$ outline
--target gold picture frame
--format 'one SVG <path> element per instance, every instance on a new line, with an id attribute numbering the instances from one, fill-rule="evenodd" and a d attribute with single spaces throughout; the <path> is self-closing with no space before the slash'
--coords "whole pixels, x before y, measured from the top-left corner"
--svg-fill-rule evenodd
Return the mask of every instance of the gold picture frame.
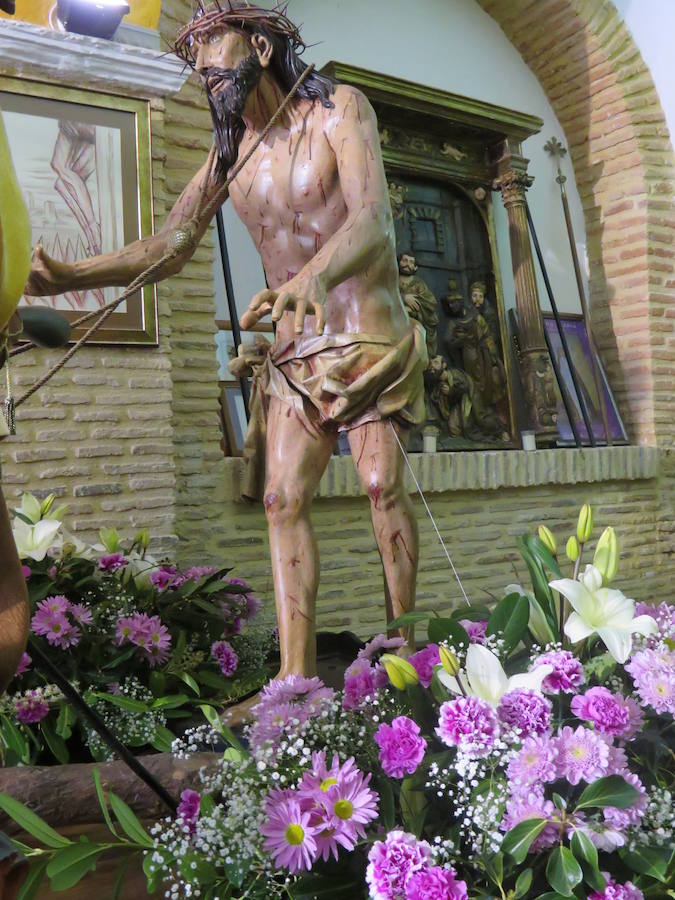
<path id="1" fill-rule="evenodd" d="M 19 79 L 4 78 L 0 86 L 0 103 L 18 180 L 29 209 L 34 243 L 41 242 L 51 257 L 71 261 L 118 250 L 124 245 L 153 234 L 152 162 L 149 101 Z M 158 345 L 156 287 L 150 284 L 120 305 L 89 343 L 104 344 Z M 71 321 L 114 300 L 122 288 L 70 292 L 54 297 L 22 298 L 21 305 L 50 306 L 66 316 Z M 72 337 L 76 341 L 83 329 L 74 329 Z"/>

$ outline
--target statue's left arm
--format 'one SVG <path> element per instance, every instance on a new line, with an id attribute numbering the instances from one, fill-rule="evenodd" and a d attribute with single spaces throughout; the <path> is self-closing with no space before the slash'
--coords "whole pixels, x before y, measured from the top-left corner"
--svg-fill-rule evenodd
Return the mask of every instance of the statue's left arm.
<path id="1" fill-rule="evenodd" d="M 341 192 L 347 209 L 347 218 L 314 256 L 291 281 L 276 290 L 265 290 L 256 295 L 242 319 L 242 327 L 246 328 L 271 311 L 273 320 L 278 320 L 286 309 L 295 309 L 295 332 L 302 333 L 305 314 L 316 314 L 316 331 L 321 334 L 324 324 L 323 301 L 330 290 L 370 266 L 383 253 L 394 253 L 395 239 L 389 195 L 381 156 L 376 116 L 369 102 L 361 92 L 348 86 L 339 86 L 334 95 L 335 109 L 328 115 L 324 133 L 335 155 Z"/>

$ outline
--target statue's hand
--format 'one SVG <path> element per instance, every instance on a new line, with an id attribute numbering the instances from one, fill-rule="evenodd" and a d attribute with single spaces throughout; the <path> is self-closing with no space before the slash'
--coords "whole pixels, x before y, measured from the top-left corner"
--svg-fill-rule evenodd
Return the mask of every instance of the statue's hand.
<path id="1" fill-rule="evenodd" d="M 39 243 L 34 249 L 31 260 L 31 269 L 24 293 L 30 296 L 50 296 L 64 292 L 70 289 L 74 273 L 74 268 L 71 264 L 54 259 L 48 255 Z"/>
<path id="2" fill-rule="evenodd" d="M 316 276 L 306 277 L 297 276 L 275 290 L 269 289 L 262 290 L 254 296 L 248 308 L 241 318 L 240 323 L 242 329 L 248 329 L 266 315 L 271 314 L 272 321 L 278 321 L 286 311 L 294 311 L 294 329 L 297 335 L 304 331 L 304 319 L 307 314 L 316 316 L 315 330 L 317 335 L 323 334 L 325 323 L 324 304 L 326 296 L 326 289 L 320 277 Z"/>

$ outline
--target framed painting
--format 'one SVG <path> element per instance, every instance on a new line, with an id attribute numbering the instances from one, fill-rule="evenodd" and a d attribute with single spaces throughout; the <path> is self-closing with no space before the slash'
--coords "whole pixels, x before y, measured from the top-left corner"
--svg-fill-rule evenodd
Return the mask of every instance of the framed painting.
<path id="1" fill-rule="evenodd" d="M 614 443 L 627 443 L 627 434 L 601 362 L 597 355 L 595 360 L 598 365 L 603 396 L 601 401 L 597 393 L 593 371 L 593 360 L 583 316 L 576 314 L 561 314 L 560 318 L 581 392 L 587 409 L 593 434 L 598 444 L 605 443 L 605 434 L 600 403 L 604 402 L 611 437 Z M 587 429 L 582 416 L 580 404 L 573 383 L 554 316 L 546 311 L 543 315 L 544 326 L 561 373 L 563 387 L 574 415 L 576 428 L 583 443 L 590 443 Z M 556 384 L 558 403 L 557 425 L 559 436 L 559 444 L 574 445 L 574 439 L 560 391 Z"/>
<path id="2" fill-rule="evenodd" d="M 72 262 L 105 253 L 114 253 L 126 244 L 152 234 L 153 218 L 149 102 L 140 100 L 22 80 L 6 78 L 0 85 L 0 103 L 18 179 L 29 210 L 33 244 L 41 243 L 48 254 L 58 260 Z M 122 304 L 95 335 L 92 344 L 158 344 L 156 288 L 150 284 Z M 83 314 L 101 308 L 120 294 L 120 287 L 71 291 L 52 297 L 23 297 L 20 304 L 49 306 L 73 321 Z M 73 338 L 79 337 L 82 331 L 74 329 Z"/>

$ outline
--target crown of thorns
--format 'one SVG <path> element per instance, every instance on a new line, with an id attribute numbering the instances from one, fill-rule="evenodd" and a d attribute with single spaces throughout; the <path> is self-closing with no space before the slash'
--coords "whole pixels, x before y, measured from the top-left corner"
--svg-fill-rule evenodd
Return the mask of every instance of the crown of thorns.
<path id="1" fill-rule="evenodd" d="M 259 25 L 289 41 L 294 50 L 301 53 L 306 47 L 300 35 L 299 28 L 286 16 L 287 4 L 279 4 L 270 10 L 234 0 L 217 0 L 207 6 L 200 0 L 198 8 L 191 21 L 179 33 L 173 47 L 174 52 L 190 66 L 194 67 L 196 61 L 195 40 L 217 28 L 225 28 L 247 32 Z"/>

